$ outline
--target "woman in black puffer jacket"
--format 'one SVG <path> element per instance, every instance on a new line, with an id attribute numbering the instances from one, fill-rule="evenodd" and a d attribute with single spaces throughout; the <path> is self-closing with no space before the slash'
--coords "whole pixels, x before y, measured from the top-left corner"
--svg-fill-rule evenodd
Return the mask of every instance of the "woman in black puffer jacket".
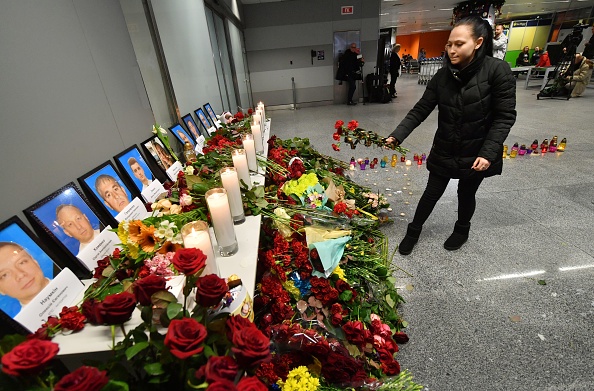
<path id="1" fill-rule="evenodd" d="M 450 179 L 459 179 L 458 190 L 458 220 L 455 224 L 453 233 L 443 245 L 448 250 L 458 250 L 468 239 L 471 219 L 476 206 L 475 195 L 484 177 L 502 174 L 502 163 L 503 143 L 516 119 L 516 82 L 508 63 L 491 57 L 493 33 L 489 23 L 476 16 L 470 16 L 459 21 L 452 30 L 446 46 L 446 66 L 439 70 L 429 83 L 423 96 L 386 140 L 389 143 L 401 144 L 410 133 L 426 119 L 437 105 L 439 110 L 438 127 L 426 165 L 430 172 L 427 186 L 419 202 L 413 220 L 408 226 L 406 235 L 399 246 L 399 252 L 404 255 L 409 254 L 418 240 L 422 227 L 445 190 Z"/>

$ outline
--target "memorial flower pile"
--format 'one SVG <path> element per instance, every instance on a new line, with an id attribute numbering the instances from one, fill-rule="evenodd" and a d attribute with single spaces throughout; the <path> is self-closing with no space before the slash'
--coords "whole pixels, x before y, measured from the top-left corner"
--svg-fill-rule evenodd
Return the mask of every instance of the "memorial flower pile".
<path id="1" fill-rule="evenodd" d="M 397 291 L 387 251 L 387 239 L 378 229 L 383 208 L 389 206 L 384 196 L 343 176 L 348 164 L 317 152 L 306 139 L 281 140 L 274 136 L 268 140 L 268 158 L 258 157 L 258 164 L 266 169 L 266 185 L 242 190 L 245 213 L 262 214 L 262 221 L 254 309 L 255 319 L 229 313 L 239 281 L 236 277 L 204 274 L 206 257 L 199 249 L 183 248 L 180 232 L 182 225 L 197 220 L 210 221 L 203 194 L 220 183 L 219 169 L 232 164 L 230 151 L 241 144 L 239 136 L 249 130 L 250 113 L 231 115 L 204 147 L 204 154 L 178 174 L 177 181 L 166 184 L 167 196 L 151 205 L 152 216 L 144 220 L 121 222 L 116 231 L 122 245 L 111 256 L 99 261 L 93 276 L 96 280 L 88 289 L 80 306 L 65 308 L 58 317 L 52 317 L 28 340 L 20 336 L 3 340 L 1 380 L 17 391 L 35 385 L 41 390 L 81 389 L 90 390 L 160 390 L 164 389 L 253 390 L 421 390 L 408 372 L 402 370 L 397 358 L 398 344 L 408 341 L 397 307 L 403 301 Z M 60 348 L 50 340 L 57 332 L 76 332 L 87 324 L 111 326 L 113 357 L 96 368 L 84 366 L 69 374 L 58 372 L 52 361 Z M 355 137 L 357 143 L 382 145 L 378 135 L 360 129 L 354 120 L 345 127 L 337 122 L 336 135 Z M 124 339 L 115 344 L 115 333 L 120 328 Z M 141 316 L 133 328 L 129 318 Z"/>

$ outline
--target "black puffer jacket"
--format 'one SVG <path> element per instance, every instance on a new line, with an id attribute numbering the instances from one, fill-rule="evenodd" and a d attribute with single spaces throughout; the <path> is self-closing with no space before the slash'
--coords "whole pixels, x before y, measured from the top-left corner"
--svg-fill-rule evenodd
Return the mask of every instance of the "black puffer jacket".
<path id="1" fill-rule="evenodd" d="M 427 168 L 436 174 L 451 178 L 466 178 L 473 175 L 491 176 L 501 174 L 503 144 L 516 120 L 516 82 L 509 66 L 506 62 L 487 56 L 473 60 L 463 71 L 454 70 L 449 62 L 431 79 L 423 96 L 390 135 L 401 143 L 438 105 L 438 127 L 427 163 Z M 478 156 L 488 160 L 491 164 L 487 171 L 476 172 L 470 168 Z"/>

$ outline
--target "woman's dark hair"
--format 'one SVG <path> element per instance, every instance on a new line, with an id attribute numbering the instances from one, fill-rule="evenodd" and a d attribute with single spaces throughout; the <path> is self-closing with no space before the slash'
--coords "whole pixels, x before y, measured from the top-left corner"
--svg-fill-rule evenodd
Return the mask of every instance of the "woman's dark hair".
<path id="1" fill-rule="evenodd" d="M 483 43 L 477 52 L 477 56 L 480 57 L 487 55 L 492 57 L 493 51 L 493 29 L 489 22 L 476 15 L 471 15 L 461 19 L 455 23 L 454 27 L 464 25 L 469 26 L 472 32 L 472 35 L 475 40 L 483 36 Z"/>

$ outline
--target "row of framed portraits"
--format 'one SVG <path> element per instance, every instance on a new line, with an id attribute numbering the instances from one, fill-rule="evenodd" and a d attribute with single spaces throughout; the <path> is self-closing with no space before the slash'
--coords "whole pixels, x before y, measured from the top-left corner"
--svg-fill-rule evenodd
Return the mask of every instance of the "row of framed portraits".
<path id="1" fill-rule="evenodd" d="M 0 334 L 11 332 L 34 332 L 49 316 L 58 314 L 63 306 L 71 306 L 84 289 L 81 279 L 91 278 L 98 261 L 112 254 L 120 240 L 112 228 L 117 228 L 119 222 L 126 220 L 144 219 L 150 214 L 144 204 L 154 202 L 166 191 L 162 184 L 168 180 L 176 180 L 177 173 L 184 168 L 155 135 L 141 143 L 130 147 L 113 157 L 114 163 L 107 161 L 77 179 L 80 188 L 72 181 L 24 210 L 24 214 L 33 228 L 33 232 L 15 215 L 0 225 Z M 190 114 L 181 118 L 188 130 L 178 123 L 168 128 L 181 144 L 189 141 L 195 148 L 221 126 L 209 103 L 194 111 L 201 127 L 201 131 Z"/>
<path id="2" fill-rule="evenodd" d="M 221 125 L 209 102 L 202 106 L 204 107 L 194 110 L 195 120 L 190 113 L 187 114 L 182 117 L 182 121 L 185 126 L 185 129 L 179 122 L 170 127 L 169 130 L 181 144 L 189 143 L 200 151 L 203 143 L 205 139 L 210 137 Z M 197 121 L 201 125 L 197 126 Z"/>

